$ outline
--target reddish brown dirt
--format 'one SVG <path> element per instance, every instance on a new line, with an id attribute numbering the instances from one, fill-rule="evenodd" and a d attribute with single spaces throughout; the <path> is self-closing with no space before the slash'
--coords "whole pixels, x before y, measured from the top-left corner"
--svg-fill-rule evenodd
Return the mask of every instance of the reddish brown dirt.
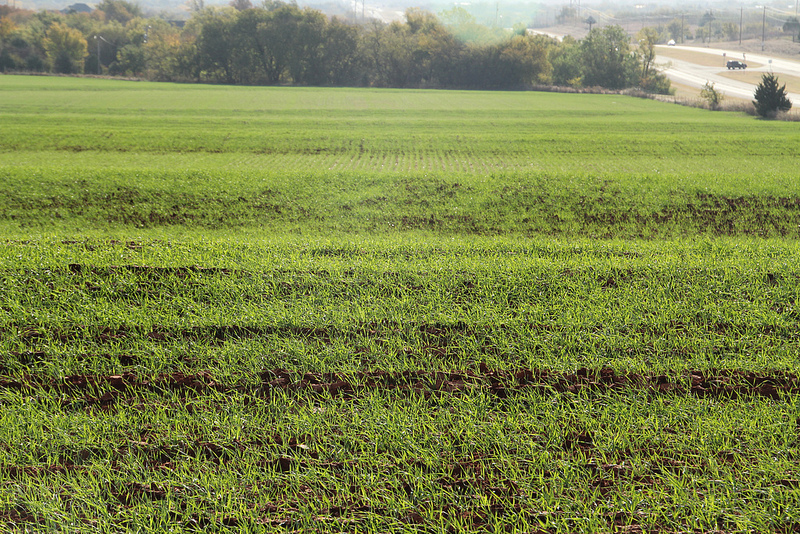
<path id="1" fill-rule="evenodd" d="M 16 324 L 0 328 L 0 335 L 14 333 L 24 340 L 31 341 L 45 339 L 64 343 L 81 340 L 102 344 L 144 337 L 152 342 L 167 343 L 185 340 L 198 340 L 219 344 L 246 339 L 279 335 L 298 337 L 329 343 L 334 339 L 361 338 L 366 335 L 374 337 L 411 331 L 417 331 L 430 348 L 443 348 L 457 336 L 486 336 L 509 329 L 508 325 L 478 326 L 464 323 L 444 324 L 403 324 L 388 323 L 363 323 L 346 328 L 331 326 L 308 327 L 293 325 L 273 325 L 265 326 L 243 325 L 213 325 L 199 326 L 188 329 L 175 329 L 159 325 L 149 328 L 122 325 L 114 328 L 103 325 L 86 325 L 78 324 L 62 329 L 43 330 L 34 325 Z M 711 324 L 693 325 L 680 322 L 641 325 L 635 330 L 642 334 L 660 335 L 667 331 L 680 330 L 695 326 L 720 335 L 747 333 L 776 336 L 788 341 L 800 340 L 800 330 L 791 327 L 766 324 L 756 325 L 719 321 Z M 533 333 L 557 330 L 557 326 L 544 323 L 526 323 L 515 325 L 519 329 Z M 604 287 L 611 288 L 620 283 L 619 278 L 607 277 L 600 281 Z M 768 279 L 774 280 L 776 275 L 767 275 Z"/>
<path id="2" fill-rule="evenodd" d="M 7 512 L 0 511 L 0 524 L 5 525 L 9 525 L 31 523 L 43 523 L 46 521 L 42 518 L 24 510 L 12 510 Z M 22 532 L 27 531 L 23 529 Z"/>
<path id="3" fill-rule="evenodd" d="M 67 269 L 73 273 L 91 273 L 97 275 L 108 275 L 121 272 L 126 272 L 151 278 L 158 278 L 168 276 L 176 276 L 181 278 L 189 276 L 195 273 L 202 274 L 219 274 L 228 275 L 233 273 L 233 270 L 225 268 L 203 267 L 195 266 L 173 267 L 160 267 L 140 265 L 122 265 L 118 266 L 114 265 L 105 267 L 77 264 L 68 264 Z"/>
<path id="4" fill-rule="evenodd" d="M 159 486 L 155 483 L 147 484 L 132 482 L 123 484 L 119 487 L 111 489 L 110 493 L 125 506 L 130 506 L 141 500 L 162 500 L 166 498 L 168 494 L 168 490 Z M 180 493 L 180 488 L 172 488 L 174 494 Z"/>
<path id="5" fill-rule="evenodd" d="M 78 359 L 83 360 L 100 359 L 114 361 L 118 361 L 122 366 L 135 365 L 140 359 L 138 356 L 130 354 L 91 353 L 86 353 L 78 356 Z M 18 362 L 22 365 L 27 366 L 34 363 L 46 361 L 51 358 L 58 358 L 42 351 L 26 351 L 24 352 L 12 351 L 8 353 Z M 0 366 L 0 375 L 4 371 Z"/>
<path id="6" fill-rule="evenodd" d="M 457 395 L 472 391 L 483 390 L 500 398 L 531 392 L 549 395 L 563 393 L 593 392 L 608 393 L 634 390 L 645 391 L 652 395 L 689 395 L 734 398 L 741 397 L 764 397 L 776 399 L 783 395 L 794 395 L 800 391 L 800 378 L 793 374 L 781 372 L 759 373 L 735 370 L 689 371 L 671 374 L 649 375 L 630 373 L 618 373 L 612 369 L 579 369 L 574 373 L 561 373 L 543 369 L 492 370 L 482 363 L 479 372 L 410 370 L 400 372 L 368 371 L 353 373 L 298 373 L 282 369 L 267 370 L 260 374 L 261 386 L 219 383 L 210 373 L 203 371 L 189 374 L 180 372 L 164 373 L 151 377 L 140 377 L 130 372 L 114 375 L 73 375 L 58 379 L 27 375 L 20 377 L 0 377 L 0 388 L 24 390 L 56 391 L 83 396 L 64 402 L 68 404 L 79 400 L 85 405 L 109 406 L 145 391 L 173 391 L 183 395 L 197 395 L 212 391 L 244 393 L 268 397 L 274 390 L 286 390 L 302 396 L 321 394 L 354 398 L 368 391 L 395 391 L 424 396 Z"/>
<path id="7" fill-rule="evenodd" d="M 70 462 L 64 462 L 66 463 L 41 466 L 23 465 L 0 465 L 0 474 L 8 477 L 12 479 L 18 479 L 22 477 L 27 477 L 36 478 L 49 475 L 63 474 L 69 472 L 82 470 L 83 466 L 78 466 Z"/>
<path id="8" fill-rule="evenodd" d="M 501 398 L 527 391 L 538 391 L 546 394 L 569 392 L 576 393 L 582 390 L 605 392 L 632 390 L 645 390 L 653 394 L 691 394 L 699 396 L 763 396 L 776 399 L 782 394 L 794 394 L 800 391 L 800 380 L 796 375 L 786 373 L 760 374 L 735 370 L 717 371 L 690 371 L 676 375 L 617 374 L 613 369 L 607 368 L 597 370 L 579 369 L 574 373 L 556 373 L 546 370 L 527 369 L 513 370 L 491 370 L 483 363 L 478 374 L 469 371 L 435 372 L 419 370 L 399 372 L 369 371 L 351 374 L 335 373 L 306 373 L 302 376 L 280 369 L 262 372 L 262 393 L 268 393 L 271 388 L 336 395 L 353 396 L 365 389 L 401 390 L 429 395 L 438 394 L 454 394 L 475 389 L 485 389 Z"/>

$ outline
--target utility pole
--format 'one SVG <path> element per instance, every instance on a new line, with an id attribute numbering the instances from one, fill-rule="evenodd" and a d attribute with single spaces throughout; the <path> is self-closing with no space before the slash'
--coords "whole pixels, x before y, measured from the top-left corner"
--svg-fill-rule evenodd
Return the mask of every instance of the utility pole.
<path id="1" fill-rule="evenodd" d="M 684 29 L 684 18 L 685 14 L 683 12 L 681 15 L 681 33 L 680 40 L 681 44 L 684 44 L 684 34 L 685 36 Z"/>
<path id="2" fill-rule="evenodd" d="M 112 44 L 100 35 L 95 35 L 94 38 L 97 42 L 97 59 L 98 63 L 97 68 L 97 74 L 100 75 L 101 73 L 100 49 L 100 41 L 104 41 L 108 44 L 113 46 Z"/>
<path id="3" fill-rule="evenodd" d="M 101 75 L 100 49 L 100 40 L 99 40 L 97 35 L 95 35 L 94 38 L 96 40 L 97 44 L 97 75 Z"/>
<path id="4" fill-rule="evenodd" d="M 144 54 L 144 74 L 146 80 L 148 76 L 148 68 L 147 61 L 148 55 L 146 49 L 148 47 L 144 46 L 145 50 L 143 50 Z M 152 27 L 150 24 L 145 29 L 143 45 L 147 45 L 148 41 L 148 34 Z"/>
<path id="5" fill-rule="evenodd" d="M 762 29 L 762 51 L 764 51 L 765 47 L 765 31 L 766 11 L 766 4 L 763 8 Z"/>
<path id="6" fill-rule="evenodd" d="M 743 14 L 743 7 L 741 7 L 740 10 L 740 19 L 739 38 L 739 45 L 743 44 L 742 43 L 742 34 Z"/>

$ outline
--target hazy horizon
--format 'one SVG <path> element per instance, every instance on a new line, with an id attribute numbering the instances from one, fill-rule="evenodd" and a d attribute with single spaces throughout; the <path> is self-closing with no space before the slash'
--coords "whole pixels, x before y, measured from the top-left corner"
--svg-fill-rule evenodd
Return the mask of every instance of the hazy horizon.
<path id="1" fill-rule="evenodd" d="M 556 0 L 470 1 L 412 0 L 364 0 L 364 4 L 357 0 L 297 0 L 298 6 L 314 8 L 328 15 L 356 19 L 376 19 L 384 21 L 403 20 L 405 11 L 410 8 L 420 8 L 438 14 L 457 7 L 463 9 L 480 24 L 508 28 L 521 23 L 531 27 L 545 28 L 557 25 L 556 17 L 564 7 L 573 7 L 580 12 L 580 20 L 590 15 L 601 25 L 635 23 L 653 26 L 667 22 L 682 12 L 694 14 L 710 11 L 727 14 L 727 18 L 740 13 L 740 9 L 750 12 L 761 9 L 763 5 L 753 2 L 732 6 L 729 2 L 719 1 L 668 3 L 643 3 L 632 0 L 589 2 Z M 191 14 L 187 0 L 142 0 L 131 2 L 140 6 L 147 16 L 159 16 L 170 19 L 188 19 Z M 4 0 L 5 4 L 25 9 L 38 10 L 44 9 L 61 10 L 77 2 L 70 0 Z M 790 5 L 785 1 L 768 4 L 770 24 L 780 24 L 783 18 L 796 14 L 797 4 Z M 229 0 L 205 0 L 205 6 L 220 6 L 229 4 Z M 92 7 L 96 6 L 98 2 L 83 2 Z M 262 2 L 252 2 L 257 6 Z"/>

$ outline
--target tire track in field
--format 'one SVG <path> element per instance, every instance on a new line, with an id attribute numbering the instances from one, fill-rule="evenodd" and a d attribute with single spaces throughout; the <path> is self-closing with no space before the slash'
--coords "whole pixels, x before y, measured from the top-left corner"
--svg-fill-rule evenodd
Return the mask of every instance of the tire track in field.
<path id="1" fill-rule="evenodd" d="M 800 376 L 785 372 L 759 373 L 734 370 L 694 370 L 655 375 L 617 372 L 612 368 L 592 369 L 582 368 L 570 374 L 543 369 L 491 370 L 482 363 L 479 371 L 433 371 L 418 369 L 394 372 L 377 370 L 346 373 L 312 372 L 301 373 L 282 369 L 264 370 L 256 376 L 240 376 L 236 383 L 220 383 L 208 371 L 160 373 L 154 376 L 127 372 L 111 375 L 82 374 L 56 378 L 27 374 L 20 377 L 0 376 L 0 389 L 47 393 L 56 392 L 72 396 L 63 400 L 64 405 L 98 406 L 106 409 L 117 403 L 136 399 L 147 393 L 161 394 L 171 392 L 184 396 L 212 394 L 243 394 L 266 398 L 277 393 L 299 397 L 340 397 L 353 400 L 375 392 L 388 392 L 427 397 L 484 393 L 500 399 L 531 393 L 546 395 L 569 394 L 623 394 L 633 391 L 642 391 L 652 395 L 686 395 L 729 399 L 760 397 L 772 399 L 796 395 L 800 390 Z"/>
<path id="2" fill-rule="evenodd" d="M 464 338 L 490 339 L 498 335 L 511 336 L 526 336 L 564 331 L 563 326 L 553 323 L 516 322 L 495 324 L 398 322 L 394 320 L 343 325 L 332 324 L 311 326 L 291 324 L 248 325 L 244 324 L 215 324 L 178 328 L 162 325 L 128 325 L 110 326 L 102 324 L 75 324 L 53 328 L 24 323 L 11 323 L 0 327 L 0 337 L 16 337 L 26 342 L 38 340 L 52 340 L 64 343 L 83 340 L 101 344 L 126 340 L 165 343 L 180 341 L 202 341 L 217 344 L 277 335 L 329 343 L 337 339 L 345 340 L 352 339 L 363 340 L 389 335 L 420 341 L 434 353 L 451 345 L 455 346 Z M 704 334 L 722 336 L 747 334 L 773 337 L 779 341 L 794 342 L 800 340 L 800 333 L 792 325 L 754 324 L 721 320 L 713 323 L 705 323 L 702 318 L 689 318 L 634 325 L 629 329 L 631 333 L 655 337 L 670 333 L 680 333 L 689 329 L 701 327 Z M 314 288 L 292 285 L 281 288 L 286 291 L 311 292 Z M 598 334 L 605 330 L 601 324 L 586 330 Z M 795 315 L 794 309 L 788 309 L 787 314 Z"/>
<path id="3" fill-rule="evenodd" d="M 491 370 L 481 363 L 480 372 L 460 371 L 443 372 L 420 370 L 411 370 L 399 372 L 377 371 L 364 371 L 356 373 L 320 373 L 306 372 L 301 376 L 282 369 L 263 371 L 260 376 L 262 380 L 261 392 L 265 393 L 274 388 L 306 394 L 319 393 L 352 397 L 369 390 L 399 391 L 425 395 L 451 395 L 481 390 L 501 398 L 530 391 L 546 394 L 593 392 L 624 392 L 630 390 L 642 390 L 652 394 L 689 394 L 698 396 L 731 397 L 759 396 L 776 399 L 785 394 L 793 395 L 800 391 L 800 378 L 790 373 L 761 374 L 736 370 L 714 371 L 691 370 L 681 373 L 650 375 L 631 373 L 618 373 L 612 368 L 592 369 L 582 368 L 573 373 L 560 373 L 541 369 Z"/>

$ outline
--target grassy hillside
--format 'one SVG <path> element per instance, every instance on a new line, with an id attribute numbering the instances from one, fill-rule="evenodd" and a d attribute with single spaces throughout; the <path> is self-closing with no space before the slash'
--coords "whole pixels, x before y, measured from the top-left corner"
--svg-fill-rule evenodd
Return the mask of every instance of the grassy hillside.
<path id="1" fill-rule="evenodd" d="M 795 158 L 798 135 L 791 125 L 616 96 L 461 92 L 181 86 L 100 80 L 0 77 L 0 531 L 55 532 L 574 532 L 679 533 L 795 532 L 799 527 L 800 316 L 800 200 Z"/>
<path id="2" fill-rule="evenodd" d="M 791 124 L 769 122 L 612 95 L 569 95 L 542 93 L 508 93 L 190 86 L 60 78 L 2 77 L 3 101 L 0 106 L 4 134 L 0 140 L 0 174 L 10 193 L 0 200 L 0 218 L 7 232 L 55 229 L 59 232 L 176 226 L 209 230 L 254 227 L 283 231 L 367 233 L 418 230 L 459 234 L 503 234 L 616 237 L 680 237 L 699 234 L 797 237 L 800 184 L 793 157 L 799 135 Z"/>

